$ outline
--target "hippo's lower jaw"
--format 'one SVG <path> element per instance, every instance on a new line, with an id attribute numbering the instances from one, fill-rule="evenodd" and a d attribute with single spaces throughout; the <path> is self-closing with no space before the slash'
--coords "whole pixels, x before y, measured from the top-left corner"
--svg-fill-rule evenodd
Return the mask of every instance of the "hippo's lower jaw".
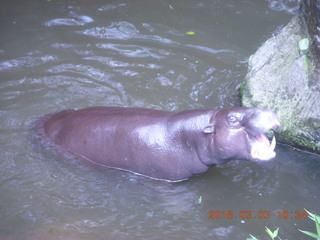
<path id="1" fill-rule="evenodd" d="M 276 156 L 276 152 L 274 151 L 276 144 L 276 139 L 273 135 L 273 138 L 271 142 L 271 144 L 268 138 L 263 134 L 260 134 L 260 135 L 252 137 L 251 140 L 251 156 L 253 160 L 258 161 L 267 161 L 272 159 Z"/>

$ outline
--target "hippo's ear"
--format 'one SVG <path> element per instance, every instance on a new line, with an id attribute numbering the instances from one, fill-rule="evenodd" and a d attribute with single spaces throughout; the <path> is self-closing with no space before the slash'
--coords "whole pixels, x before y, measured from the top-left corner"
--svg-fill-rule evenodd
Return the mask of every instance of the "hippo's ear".
<path id="1" fill-rule="evenodd" d="M 204 128 L 203 132 L 207 134 L 215 133 L 214 132 L 214 125 L 212 124 L 213 125 L 209 125 Z"/>

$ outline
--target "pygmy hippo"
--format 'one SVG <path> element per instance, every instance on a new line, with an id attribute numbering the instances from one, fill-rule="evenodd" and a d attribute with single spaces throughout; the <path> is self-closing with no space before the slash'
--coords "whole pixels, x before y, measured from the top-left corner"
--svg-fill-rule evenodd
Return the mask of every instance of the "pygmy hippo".
<path id="1" fill-rule="evenodd" d="M 276 129 L 280 127 L 280 122 L 275 113 L 267 109 L 259 108 L 245 108 L 239 107 L 217 110 L 189 110 L 176 113 L 172 112 L 138 108 L 100 107 L 92 107 L 79 110 L 67 110 L 46 116 L 37 121 L 37 127 L 43 133 L 42 137 L 66 151 L 101 166 L 121 169 L 152 178 L 173 181 L 180 181 L 204 172 L 214 165 L 224 163 L 232 159 L 244 159 L 258 162 L 270 160 L 277 155 L 274 151 L 276 143 L 275 137 L 270 143 L 265 133 L 271 129 Z"/>

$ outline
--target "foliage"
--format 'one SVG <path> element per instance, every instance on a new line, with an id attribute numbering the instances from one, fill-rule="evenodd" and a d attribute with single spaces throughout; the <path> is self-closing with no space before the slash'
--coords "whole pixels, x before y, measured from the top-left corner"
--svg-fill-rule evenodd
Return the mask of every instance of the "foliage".
<path id="1" fill-rule="evenodd" d="M 301 232 L 315 239 L 320 240 L 320 216 L 312 213 L 306 210 L 306 211 L 308 214 L 308 216 L 311 220 L 315 222 L 316 232 L 316 233 L 303 230 L 297 229 Z M 265 227 L 267 228 L 265 229 L 267 233 L 272 240 L 274 240 L 277 238 L 278 240 L 282 240 L 280 239 L 282 238 L 278 237 L 278 232 L 279 228 L 272 232 L 269 228 Z M 246 240 L 259 240 L 259 239 L 250 234 L 251 238 L 247 238 Z"/>
<path id="2" fill-rule="evenodd" d="M 266 228 L 265 230 L 272 240 L 275 240 L 277 236 L 279 240 L 281 240 L 280 236 L 279 238 L 278 236 L 278 232 L 279 228 L 278 228 L 274 231 L 272 232 L 268 227 L 264 227 Z M 260 240 L 258 239 L 257 238 L 250 234 L 251 238 L 247 238 L 246 240 Z"/>
<path id="3" fill-rule="evenodd" d="M 315 239 L 316 239 L 320 240 L 320 216 L 312 213 L 306 210 L 308 214 L 308 217 L 315 222 L 316 229 L 317 233 L 315 233 L 303 230 L 297 229 L 301 232 Z"/>
<path id="4" fill-rule="evenodd" d="M 189 35 L 195 35 L 195 32 L 193 31 L 187 31 L 186 34 Z"/>

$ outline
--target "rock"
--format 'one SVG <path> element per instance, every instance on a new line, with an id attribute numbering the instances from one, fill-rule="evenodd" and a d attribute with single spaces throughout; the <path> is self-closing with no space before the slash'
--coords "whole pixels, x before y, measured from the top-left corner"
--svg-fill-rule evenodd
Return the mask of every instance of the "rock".
<path id="1" fill-rule="evenodd" d="M 248 107 L 266 107 L 275 111 L 279 117 L 281 122 L 281 128 L 276 135 L 279 141 L 299 148 L 315 152 L 320 154 L 320 91 L 317 85 L 319 82 L 319 75 L 316 75 L 316 65 L 313 61 L 314 57 L 311 57 L 309 49 L 305 51 L 300 50 L 299 43 L 302 39 L 309 38 L 303 17 L 299 16 L 295 16 L 287 26 L 282 29 L 279 33 L 268 40 L 261 46 L 255 54 L 250 57 L 248 65 L 248 71 L 244 83 L 241 88 L 242 104 Z"/>
<path id="2" fill-rule="evenodd" d="M 301 5 L 301 13 L 303 21 L 303 26 L 307 31 L 309 40 L 311 43 L 309 56 L 310 56 L 313 68 L 313 72 L 310 80 L 310 84 L 314 88 L 320 91 L 320 0 L 302 0 Z"/>

